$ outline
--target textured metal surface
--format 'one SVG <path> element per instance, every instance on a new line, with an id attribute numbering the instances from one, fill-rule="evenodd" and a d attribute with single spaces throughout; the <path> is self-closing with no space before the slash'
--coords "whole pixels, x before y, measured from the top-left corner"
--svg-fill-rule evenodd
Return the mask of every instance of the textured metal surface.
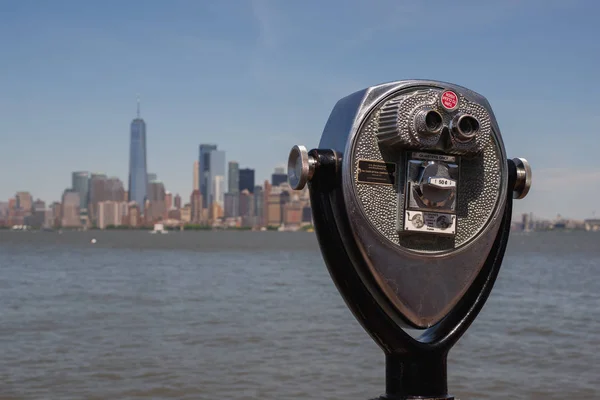
<path id="1" fill-rule="evenodd" d="M 373 224 L 387 238 L 398 244 L 398 235 L 395 224 L 397 216 L 396 211 L 398 207 L 397 186 L 379 185 L 374 185 L 358 182 L 356 187 L 358 195 L 362 202 L 366 214 Z M 359 160 L 363 159 L 383 161 L 384 159 L 379 148 L 376 133 L 378 132 L 380 111 L 376 111 L 369 119 L 361 133 L 357 145 L 357 150 L 353 155 L 353 163 L 354 167 L 353 174 L 357 173 Z M 403 175 L 403 169 L 397 170 L 397 180 Z M 384 161 L 396 161 L 388 159 Z"/>
<path id="2" fill-rule="evenodd" d="M 477 115 L 480 119 L 483 133 L 486 128 L 488 133 L 477 139 L 477 148 L 482 148 L 483 152 L 474 156 L 462 156 L 458 188 L 457 219 L 457 230 L 455 238 L 433 238 L 424 240 L 422 235 L 398 233 L 402 228 L 402 218 L 404 211 L 405 159 L 393 151 L 388 151 L 378 143 L 382 132 L 389 132 L 392 124 L 403 142 L 410 143 L 411 148 L 426 149 L 433 144 L 416 141 L 418 137 L 410 132 L 409 118 L 397 118 L 397 125 L 390 123 L 391 119 L 384 113 L 384 109 L 391 104 L 402 113 L 413 115 L 411 107 L 421 109 L 416 102 L 425 101 L 428 106 L 437 107 L 438 94 L 442 91 L 430 90 L 422 90 L 413 95 L 402 95 L 387 101 L 382 108 L 373 112 L 368 118 L 367 122 L 358 133 L 352 157 L 354 166 L 353 175 L 356 176 L 359 159 L 366 159 L 398 162 L 397 177 L 399 183 L 398 187 L 372 185 L 356 182 L 356 191 L 369 221 L 388 239 L 394 243 L 411 250 L 422 251 L 443 251 L 459 247 L 477 235 L 488 221 L 495 209 L 499 193 L 500 183 L 501 160 L 497 145 L 494 141 L 491 131 L 489 117 L 483 107 L 462 99 L 456 112 L 468 111 Z M 464 152 L 460 151 L 447 151 L 455 154 Z M 443 112 L 444 118 L 449 119 Z"/>
<path id="3" fill-rule="evenodd" d="M 413 149 L 430 149 L 435 148 L 443 150 L 446 154 L 472 154 L 480 152 L 488 142 L 491 132 L 491 123 L 489 113 L 479 104 L 469 101 L 459 94 L 459 102 L 456 109 L 449 112 L 441 106 L 439 100 L 442 90 L 436 89 L 424 89 L 397 96 L 387 101 L 381 106 L 377 136 L 378 140 L 387 145 Z M 419 113 L 426 110 L 433 110 L 439 112 L 442 117 L 444 126 L 449 126 L 452 119 L 456 116 L 462 114 L 467 114 L 477 118 L 480 126 L 478 134 L 471 142 L 461 142 L 455 139 L 453 135 L 449 135 L 451 146 L 443 142 L 442 132 L 432 135 L 420 135 L 415 122 Z"/>

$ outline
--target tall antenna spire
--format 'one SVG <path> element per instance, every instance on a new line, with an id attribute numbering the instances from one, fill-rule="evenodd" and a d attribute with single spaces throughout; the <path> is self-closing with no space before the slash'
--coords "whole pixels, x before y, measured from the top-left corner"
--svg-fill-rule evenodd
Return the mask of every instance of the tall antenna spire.
<path id="1" fill-rule="evenodd" d="M 138 93 L 137 98 L 137 117 L 139 120 L 140 116 L 140 98 Z"/>

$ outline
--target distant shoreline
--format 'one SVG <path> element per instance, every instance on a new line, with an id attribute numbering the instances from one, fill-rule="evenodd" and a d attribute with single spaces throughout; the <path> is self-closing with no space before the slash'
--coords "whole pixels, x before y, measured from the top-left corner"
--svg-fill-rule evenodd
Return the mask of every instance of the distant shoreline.
<path id="1" fill-rule="evenodd" d="M 290 228 L 280 227 L 255 228 L 245 227 L 222 227 L 196 226 L 192 226 L 174 227 L 164 227 L 164 231 L 169 232 L 179 232 L 183 231 L 187 232 L 202 231 L 233 231 L 256 232 L 314 232 L 314 227 L 310 225 L 299 227 Z M 134 228 L 128 227 L 112 227 L 103 229 L 97 228 L 37 228 L 15 229 L 8 227 L 0 227 L 0 231 L 9 232 L 41 232 L 45 233 L 84 232 L 109 232 L 113 231 L 124 232 L 128 231 L 135 232 L 152 232 L 155 227 L 138 227 Z"/>

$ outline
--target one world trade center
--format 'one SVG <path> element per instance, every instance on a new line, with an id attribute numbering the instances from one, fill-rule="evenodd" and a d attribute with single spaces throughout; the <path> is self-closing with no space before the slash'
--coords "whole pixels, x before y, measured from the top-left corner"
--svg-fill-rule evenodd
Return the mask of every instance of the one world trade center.
<path id="1" fill-rule="evenodd" d="M 129 174 L 129 201 L 135 201 L 139 207 L 141 213 L 144 213 L 144 207 L 147 196 L 147 172 L 146 149 L 146 125 L 144 120 L 140 118 L 140 104 L 138 98 L 137 109 L 137 117 L 132 121 L 130 129 L 130 151 Z"/>

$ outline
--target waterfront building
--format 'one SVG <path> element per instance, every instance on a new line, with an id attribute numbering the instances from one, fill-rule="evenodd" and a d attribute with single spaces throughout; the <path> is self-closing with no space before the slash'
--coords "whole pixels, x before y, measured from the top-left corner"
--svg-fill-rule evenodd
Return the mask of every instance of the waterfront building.
<path id="1" fill-rule="evenodd" d="M 81 226 L 80 215 L 80 202 L 79 193 L 69 189 L 64 191 L 62 198 L 62 205 L 61 226 L 67 228 L 77 228 Z"/>
<path id="2" fill-rule="evenodd" d="M 72 173 L 72 189 L 79 194 L 80 198 L 80 211 L 83 215 L 87 213 L 89 197 L 90 176 L 89 172 L 85 171 L 77 171 Z"/>

